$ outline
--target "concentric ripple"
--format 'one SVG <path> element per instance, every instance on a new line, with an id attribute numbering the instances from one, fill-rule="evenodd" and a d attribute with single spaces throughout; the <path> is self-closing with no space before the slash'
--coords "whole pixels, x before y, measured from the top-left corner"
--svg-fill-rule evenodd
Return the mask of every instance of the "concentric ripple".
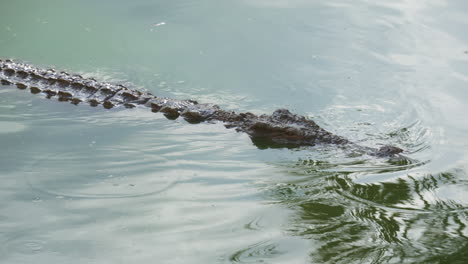
<path id="1" fill-rule="evenodd" d="M 84 148 L 70 152 L 58 153 L 37 159 L 31 163 L 26 173 L 26 179 L 30 187 L 35 190 L 58 197 L 79 198 L 123 198 L 138 197 L 157 194 L 170 188 L 176 184 L 178 176 L 165 170 L 161 166 L 164 162 L 154 156 L 149 157 L 149 155 L 137 150 L 128 150 L 109 148 L 94 148 L 91 154 L 89 149 Z"/>
<path id="2" fill-rule="evenodd" d="M 4 247 L 2 247 L 5 251 L 9 251 L 7 252 L 2 252 L 5 254 L 12 254 L 14 253 L 24 255 L 31 255 L 38 254 L 42 251 L 43 251 L 47 243 L 45 239 L 39 239 L 19 237 L 18 238 L 14 238 L 4 242 Z"/>

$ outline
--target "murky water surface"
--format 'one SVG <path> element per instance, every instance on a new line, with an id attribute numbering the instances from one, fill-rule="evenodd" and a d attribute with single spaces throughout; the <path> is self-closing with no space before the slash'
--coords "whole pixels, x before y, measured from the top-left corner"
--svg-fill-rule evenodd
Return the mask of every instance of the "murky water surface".
<path id="1" fill-rule="evenodd" d="M 210 0 L 66 1 L 56 0 L 38 1 L 14 0 L 0 3 L 0 58 L 13 58 L 40 66 L 57 68 L 150 91 L 157 95 L 215 103 L 227 109 L 265 113 L 283 107 L 312 118 L 328 130 L 366 146 L 395 145 L 405 149 L 406 161 L 356 155 L 327 145 L 297 149 L 257 149 L 246 136 L 217 124 L 191 125 L 182 120 L 170 121 L 145 109 L 111 110 L 59 103 L 6 86 L 0 88 L 0 263 L 467 263 L 468 259 L 468 118 L 468 5 L 466 1 L 412 1 L 408 0 L 368 1 L 246 0 L 228 1 Z"/>

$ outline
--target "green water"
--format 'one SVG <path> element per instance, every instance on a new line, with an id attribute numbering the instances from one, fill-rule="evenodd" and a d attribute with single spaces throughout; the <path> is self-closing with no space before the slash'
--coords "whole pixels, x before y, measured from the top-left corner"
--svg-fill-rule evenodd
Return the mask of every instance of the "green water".
<path id="1" fill-rule="evenodd" d="M 284 107 L 314 119 L 323 127 L 362 145 L 373 146 L 388 144 L 402 147 L 410 160 L 405 162 L 365 156 L 352 156 L 332 146 L 320 146 L 297 149 L 257 149 L 246 135 L 225 128 L 220 124 L 191 125 L 182 120 L 170 121 L 145 109 L 111 110 L 59 103 L 6 86 L 0 88 L 0 263 L 468 263 L 468 119 L 468 34 L 468 4 L 463 1 L 377 1 L 247 0 L 229 1 L 221 0 L 53 1 L 14 0 L 0 2 L 0 58 L 13 58 L 39 66 L 56 68 L 149 91 L 158 95 L 218 104 L 227 109 L 265 113 Z"/>

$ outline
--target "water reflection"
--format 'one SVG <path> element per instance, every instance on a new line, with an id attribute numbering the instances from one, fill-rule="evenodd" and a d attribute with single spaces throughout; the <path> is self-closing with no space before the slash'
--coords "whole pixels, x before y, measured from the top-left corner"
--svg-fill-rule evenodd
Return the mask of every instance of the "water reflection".
<path id="1" fill-rule="evenodd" d="M 466 201 L 468 184 L 465 171 L 459 170 L 433 174 L 407 173 L 407 166 L 421 166 L 407 161 L 403 164 L 390 161 L 381 161 L 381 167 L 386 164 L 387 169 L 357 171 L 353 166 L 359 165 L 363 168 L 376 166 L 365 161 L 354 161 L 346 165 L 314 160 L 306 161 L 302 160 L 286 167 L 290 177 L 274 184 L 271 190 L 272 197 L 294 211 L 288 230 L 291 234 L 310 240 L 313 246 L 309 253 L 312 263 L 399 263 L 403 262 L 420 263 L 445 263 L 449 260 L 459 263 L 465 257 L 468 244 L 468 213 Z"/>

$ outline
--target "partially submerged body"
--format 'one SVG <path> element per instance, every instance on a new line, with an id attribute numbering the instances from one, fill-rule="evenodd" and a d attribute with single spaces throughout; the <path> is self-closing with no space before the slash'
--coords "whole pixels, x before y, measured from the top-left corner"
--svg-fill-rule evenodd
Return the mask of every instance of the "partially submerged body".
<path id="1" fill-rule="evenodd" d="M 270 115 L 257 115 L 250 113 L 238 113 L 222 110 L 219 106 L 211 104 L 201 104 L 192 100 L 178 100 L 158 97 L 152 94 L 105 82 L 99 82 L 91 78 L 84 78 L 79 75 L 60 72 L 50 69 L 41 69 L 30 65 L 9 60 L 0 60 L 0 81 L 2 85 L 15 85 L 18 89 L 27 90 L 34 94 L 42 93 L 48 98 L 56 98 L 60 101 L 69 102 L 76 105 L 86 103 L 92 106 L 101 105 L 105 108 L 121 107 L 132 108 L 138 106 L 148 107 L 154 112 L 161 112 L 169 119 L 183 118 L 190 123 L 221 121 L 228 128 L 232 128 L 249 135 L 253 143 L 262 148 L 275 147 L 286 147 L 313 146 L 319 144 L 327 144 L 346 145 L 369 155 L 383 157 L 389 157 L 397 155 L 403 150 L 392 146 L 384 146 L 378 149 L 360 146 L 351 142 L 345 138 L 336 135 L 323 129 L 313 121 L 284 109 L 278 109 Z"/>

